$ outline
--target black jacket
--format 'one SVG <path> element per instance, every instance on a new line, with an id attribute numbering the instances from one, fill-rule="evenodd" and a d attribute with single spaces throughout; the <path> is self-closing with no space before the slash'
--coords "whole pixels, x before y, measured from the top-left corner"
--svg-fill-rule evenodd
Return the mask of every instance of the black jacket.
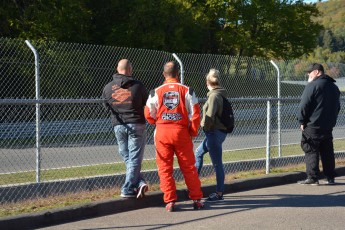
<path id="1" fill-rule="evenodd" d="M 103 93 L 104 105 L 106 109 L 110 111 L 113 125 L 132 123 L 140 123 L 145 124 L 144 111 L 144 107 L 146 103 L 148 96 L 147 91 L 145 87 L 141 81 L 135 80 L 131 77 L 119 74 L 113 74 L 113 80 L 104 87 Z"/>
<path id="2" fill-rule="evenodd" d="M 311 82 L 307 84 L 303 92 L 301 100 L 299 107 L 298 118 L 300 124 L 303 124 L 310 128 L 314 129 L 331 130 L 336 124 L 337 117 L 340 110 L 340 92 L 338 87 L 334 84 L 335 80 L 327 75 L 324 74 L 315 79 Z"/>

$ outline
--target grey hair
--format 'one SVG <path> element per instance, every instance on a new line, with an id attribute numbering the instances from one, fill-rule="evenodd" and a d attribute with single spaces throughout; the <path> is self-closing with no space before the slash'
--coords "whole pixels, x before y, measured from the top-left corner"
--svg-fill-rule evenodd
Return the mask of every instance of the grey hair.
<path id="1" fill-rule="evenodd" d="M 220 86 L 220 81 L 219 76 L 220 78 L 220 74 L 219 70 L 213 68 L 211 69 L 210 69 L 208 74 L 206 75 L 206 79 L 209 84 L 209 85 L 214 86 Z"/>

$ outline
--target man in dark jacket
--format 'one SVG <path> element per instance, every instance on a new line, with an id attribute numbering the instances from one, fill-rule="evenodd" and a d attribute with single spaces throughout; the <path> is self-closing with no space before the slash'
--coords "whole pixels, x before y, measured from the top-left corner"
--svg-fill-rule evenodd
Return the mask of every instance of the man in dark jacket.
<path id="1" fill-rule="evenodd" d="M 299 181 L 298 184 L 315 185 L 319 184 L 318 178 L 320 173 L 319 166 L 319 155 L 321 158 L 324 175 L 326 176 L 328 184 L 334 184 L 335 172 L 335 161 L 333 145 L 333 137 L 332 132 L 333 128 L 336 124 L 338 114 L 340 110 L 340 92 L 337 86 L 334 84 L 335 80 L 324 73 L 324 69 L 322 65 L 317 63 L 313 63 L 308 67 L 307 72 L 309 77 L 307 86 L 305 87 L 299 107 L 298 119 L 302 133 L 301 147 L 305 153 L 307 180 Z"/>
<path id="2" fill-rule="evenodd" d="M 103 91 L 104 106 L 110 112 L 115 133 L 119 148 L 119 152 L 123 158 L 126 165 L 126 178 L 121 190 L 121 197 L 127 198 L 134 197 L 140 198 L 143 197 L 148 189 L 148 187 L 141 175 L 141 165 L 143 158 L 144 150 L 146 139 L 146 131 L 144 113 L 144 108 L 148 96 L 147 91 L 142 82 L 132 79 L 132 65 L 126 58 L 119 61 L 117 68 L 117 73 L 113 75 L 113 81 L 112 81 L 106 85 Z"/>

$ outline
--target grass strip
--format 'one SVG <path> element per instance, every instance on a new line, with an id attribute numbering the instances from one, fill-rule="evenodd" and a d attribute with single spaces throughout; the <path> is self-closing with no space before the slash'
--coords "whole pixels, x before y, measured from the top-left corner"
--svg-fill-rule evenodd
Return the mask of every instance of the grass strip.
<path id="1" fill-rule="evenodd" d="M 125 164 L 121 162 L 117 163 L 86 166 L 63 168 L 44 170 L 41 171 L 41 182 L 45 181 L 60 180 L 76 178 L 83 178 L 95 176 L 119 174 L 125 172 Z M 253 149 L 246 149 L 231 151 L 223 151 L 223 162 L 230 162 L 248 160 L 262 159 L 266 157 L 266 148 L 257 148 Z M 23 172 L 7 174 L 0 174 L 0 185 L 18 184 L 27 183 L 35 183 L 35 174 L 34 170 L 29 172 Z M 281 148 L 282 156 L 303 155 L 304 154 L 298 144 L 294 144 L 290 145 L 283 145 Z M 157 169 L 155 158 L 150 160 L 144 160 L 142 164 L 142 170 L 153 170 Z M 334 149 L 337 151 L 345 150 L 345 140 L 334 140 Z M 270 155 L 272 159 L 278 157 L 278 147 L 270 147 Z M 204 158 L 204 164 L 210 164 L 211 162 L 209 154 L 206 154 Z M 176 168 L 178 165 L 176 159 L 173 164 Z"/>

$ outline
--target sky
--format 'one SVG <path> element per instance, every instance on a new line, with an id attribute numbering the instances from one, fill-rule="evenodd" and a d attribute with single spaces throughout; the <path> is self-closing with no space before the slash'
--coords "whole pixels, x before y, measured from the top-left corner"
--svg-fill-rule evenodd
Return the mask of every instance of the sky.
<path id="1" fill-rule="evenodd" d="M 305 3 L 314 3 L 318 2 L 318 0 L 304 0 Z M 322 2 L 325 2 L 325 0 L 322 0 Z"/>
<path id="2" fill-rule="evenodd" d="M 315 3 L 319 2 L 319 0 L 304 0 L 304 3 Z M 321 2 L 326 2 L 329 0 L 321 0 Z"/>

